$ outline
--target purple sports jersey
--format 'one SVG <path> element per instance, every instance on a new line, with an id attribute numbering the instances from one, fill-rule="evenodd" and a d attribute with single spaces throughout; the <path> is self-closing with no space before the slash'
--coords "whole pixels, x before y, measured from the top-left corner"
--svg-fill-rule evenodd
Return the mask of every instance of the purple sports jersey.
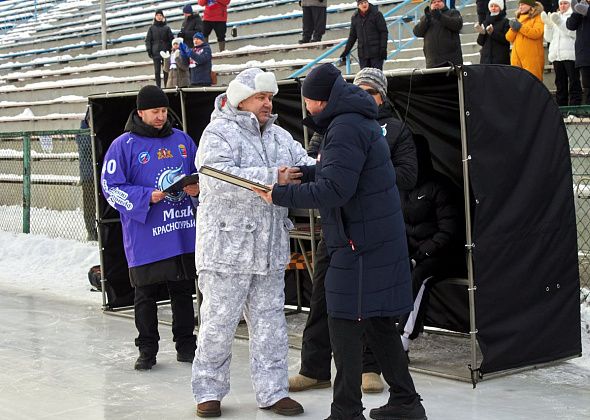
<path id="1" fill-rule="evenodd" d="M 189 135 L 173 128 L 173 134 L 163 138 L 147 138 L 134 133 L 125 133 L 113 141 L 104 158 L 101 179 L 101 186 L 105 197 L 109 204 L 119 211 L 122 225 L 124 246 L 129 268 L 139 266 L 186 253 L 195 252 L 195 210 L 190 196 L 183 192 L 168 194 L 165 199 L 155 204 L 150 204 L 151 195 L 154 190 L 164 190 L 181 176 L 197 172 L 194 164 L 197 147 Z"/>

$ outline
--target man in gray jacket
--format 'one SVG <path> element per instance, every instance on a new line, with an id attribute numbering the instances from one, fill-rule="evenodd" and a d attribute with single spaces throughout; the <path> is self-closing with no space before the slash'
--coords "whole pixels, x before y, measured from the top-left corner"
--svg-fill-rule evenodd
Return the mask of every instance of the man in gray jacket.
<path id="1" fill-rule="evenodd" d="M 265 203 L 253 192 L 213 178 L 200 176 L 200 202 L 197 220 L 196 263 L 203 300 L 197 350 L 193 364 L 192 385 L 198 413 L 202 418 L 221 415 L 220 402 L 229 391 L 231 348 L 235 332 L 242 313 L 248 325 L 250 338 L 251 375 L 259 408 L 271 410 L 282 415 L 295 415 L 303 412 L 302 406 L 288 397 L 287 331 L 284 311 L 284 269 L 290 257 L 289 231 L 293 226 L 288 218 L 287 209 Z M 202 134 L 196 159 L 196 168 L 206 165 L 264 184 L 299 182 L 301 174 L 296 166 L 314 164 L 316 160 L 308 157 L 302 146 L 285 130 L 274 124 L 277 116 L 272 113 L 272 98 L 279 91 L 274 74 L 253 68 L 242 71 L 228 86 L 227 91 L 216 98 L 211 121 Z"/>
<path id="2" fill-rule="evenodd" d="M 326 29 L 327 13 L 327 0 L 300 0 L 299 3 L 302 8 L 303 16 L 302 18 L 303 22 L 302 39 L 298 41 L 300 44 L 312 42 L 320 42 Z"/>
<path id="3" fill-rule="evenodd" d="M 459 33 L 463 25 L 462 15 L 457 10 L 447 8 L 443 0 L 431 0 L 430 5 L 425 8 L 424 14 L 414 28 L 413 31 L 416 36 L 424 38 L 423 46 L 423 50 L 426 62 L 426 68 L 442 67 L 447 66 L 451 63 L 455 65 L 459 65 L 463 64 L 461 45 Z"/>

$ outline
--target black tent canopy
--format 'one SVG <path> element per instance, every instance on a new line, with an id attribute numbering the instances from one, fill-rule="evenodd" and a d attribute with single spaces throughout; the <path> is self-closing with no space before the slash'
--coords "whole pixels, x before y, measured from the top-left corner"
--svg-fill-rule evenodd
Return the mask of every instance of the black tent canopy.
<path id="1" fill-rule="evenodd" d="M 400 116 L 414 133 L 428 139 L 435 168 L 452 180 L 464 198 L 467 272 L 466 287 L 453 288 L 437 297 L 439 304 L 427 319 L 429 325 L 469 333 L 471 345 L 470 377 L 474 383 L 484 375 L 580 356 L 581 350 L 576 226 L 568 138 L 559 110 L 544 85 L 526 71 L 510 66 L 488 65 L 473 65 L 460 67 L 388 73 L 388 94 Z M 130 292 L 117 212 L 108 206 L 97 187 L 99 232 L 103 278 L 115 289 L 104 308 L 114 308 L 122 304 L 115 299 Z M 134 106 L 136 92 L 90 96 L 95 159 L 98 177 L 104 154 L 112 141 L 123 132 L 124 123 Z M 208 122 L 214 99 L 223 88 L 199 88 L 168 91 L 171 107 L 196 142 Z M 279 123 L 302 142 L 305 135 L 301 122 L 304 110 L 297 81 L 281 81 L 273 110 L 279 114 Z"/>

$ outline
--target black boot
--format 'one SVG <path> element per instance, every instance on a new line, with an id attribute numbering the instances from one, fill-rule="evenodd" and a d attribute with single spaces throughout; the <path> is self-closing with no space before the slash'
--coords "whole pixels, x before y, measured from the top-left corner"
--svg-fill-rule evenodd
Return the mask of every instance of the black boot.
<path id="1" fill-rule="evenodd" d="M 370 410 L 370 418 L 377 420 L 427 420 L 427 418 L 424 407 L 421 403 L 421 398 L 418 396 L 412 403 L 402 404 L 387 404 L 378 408 Z"/>
<path id="2" fill-rule="evenodd" d="M 156 356 L 144 352 L 140 352 L 140 355 L 136 361 L 134 367 L 135 370 L 150 370 L 156 363 Z"/>
<path id="3" fill-rule="evenodd" d="M 299 44 L 303 44 L 311 42 L 310 41 L 310 39 L 308 39 L 302 38 L 304 39 L 300 39 L 298 42 Z"/>

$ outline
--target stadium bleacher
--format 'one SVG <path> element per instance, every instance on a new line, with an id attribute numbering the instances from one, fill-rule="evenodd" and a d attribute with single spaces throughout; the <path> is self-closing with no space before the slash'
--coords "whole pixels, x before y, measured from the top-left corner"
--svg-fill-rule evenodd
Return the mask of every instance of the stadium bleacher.
<path id="1" fill-rule="evenodd" d="M 89 94 L 135 90 L 154 80 L 152 63 L 145 52 L 144 37 L 156 9 L 163 9 L 172 31 L 178 31 L 182 22 L 181 3 L 147 0 L 139 1 L 107 1 L 107 50 L 101 50 L 99 0 L 88 0 L 76 2 L 54 1 L 38 1 L 36 19 L 33 12 L 34 2 L 8 0 L 0 4 L 0 102 L 2 131 L 24 130 L 67 129 L 78 128 L 80 115 L 85 112 L 85 99 Z M 225 52 L 219 53 L 213 33 L 210 41 L 214 53 L 213 66 L 218 75 L 219 84 L 225 84 L 237 73 L 247 67 L 257 65 L 274 70 L 278 78 L 285 78 L 347 37 L 351 15 L 356 7 L 356 2 L 329 4 L 327 31 L 322 42 L 302 45 L 296 43 L 301 36 L 301 9 L 296 0 L 233 0 L 228 11 L 228 34 Z M 456 4 L 466 4 L 462 11 L 464 26 L 461 37 L 465 62 L 479 63 L 479 49 L 473 27 L 476 17 L 474 0 L 467 0 Z M 385 64 L 384 70 L 423 68 L 422 39 L 417 39 Z M 417 20 L 422 9 L 420 1 L 408 2 L 387 20 L 392 22 L 404 15 L 407 21 Z M 400 5 L 402 0 L 372 0 L 384 14 Z M 390 52 L 400 38 L 398 29 L 392 25 L 390 29 Z M 509 14 L 513 13 L 516 0 L 509 0 Z M 407 31 L 400 36 L 405 40 L 413 38 Z M 336 54 L 324 60 L 329 62 L 338 58 Z M 418 4 L 417 12 L 406 15 L 407 10 L 415 9 Z M 353 62 L 352 73 L 359 69 Z M 194 6 L 195 11 L 202 11 L 202 7 Z M 233 27 L 238 36 L 230 35 Z M 550 88 L 553 80 L 545 80 Z"/>

